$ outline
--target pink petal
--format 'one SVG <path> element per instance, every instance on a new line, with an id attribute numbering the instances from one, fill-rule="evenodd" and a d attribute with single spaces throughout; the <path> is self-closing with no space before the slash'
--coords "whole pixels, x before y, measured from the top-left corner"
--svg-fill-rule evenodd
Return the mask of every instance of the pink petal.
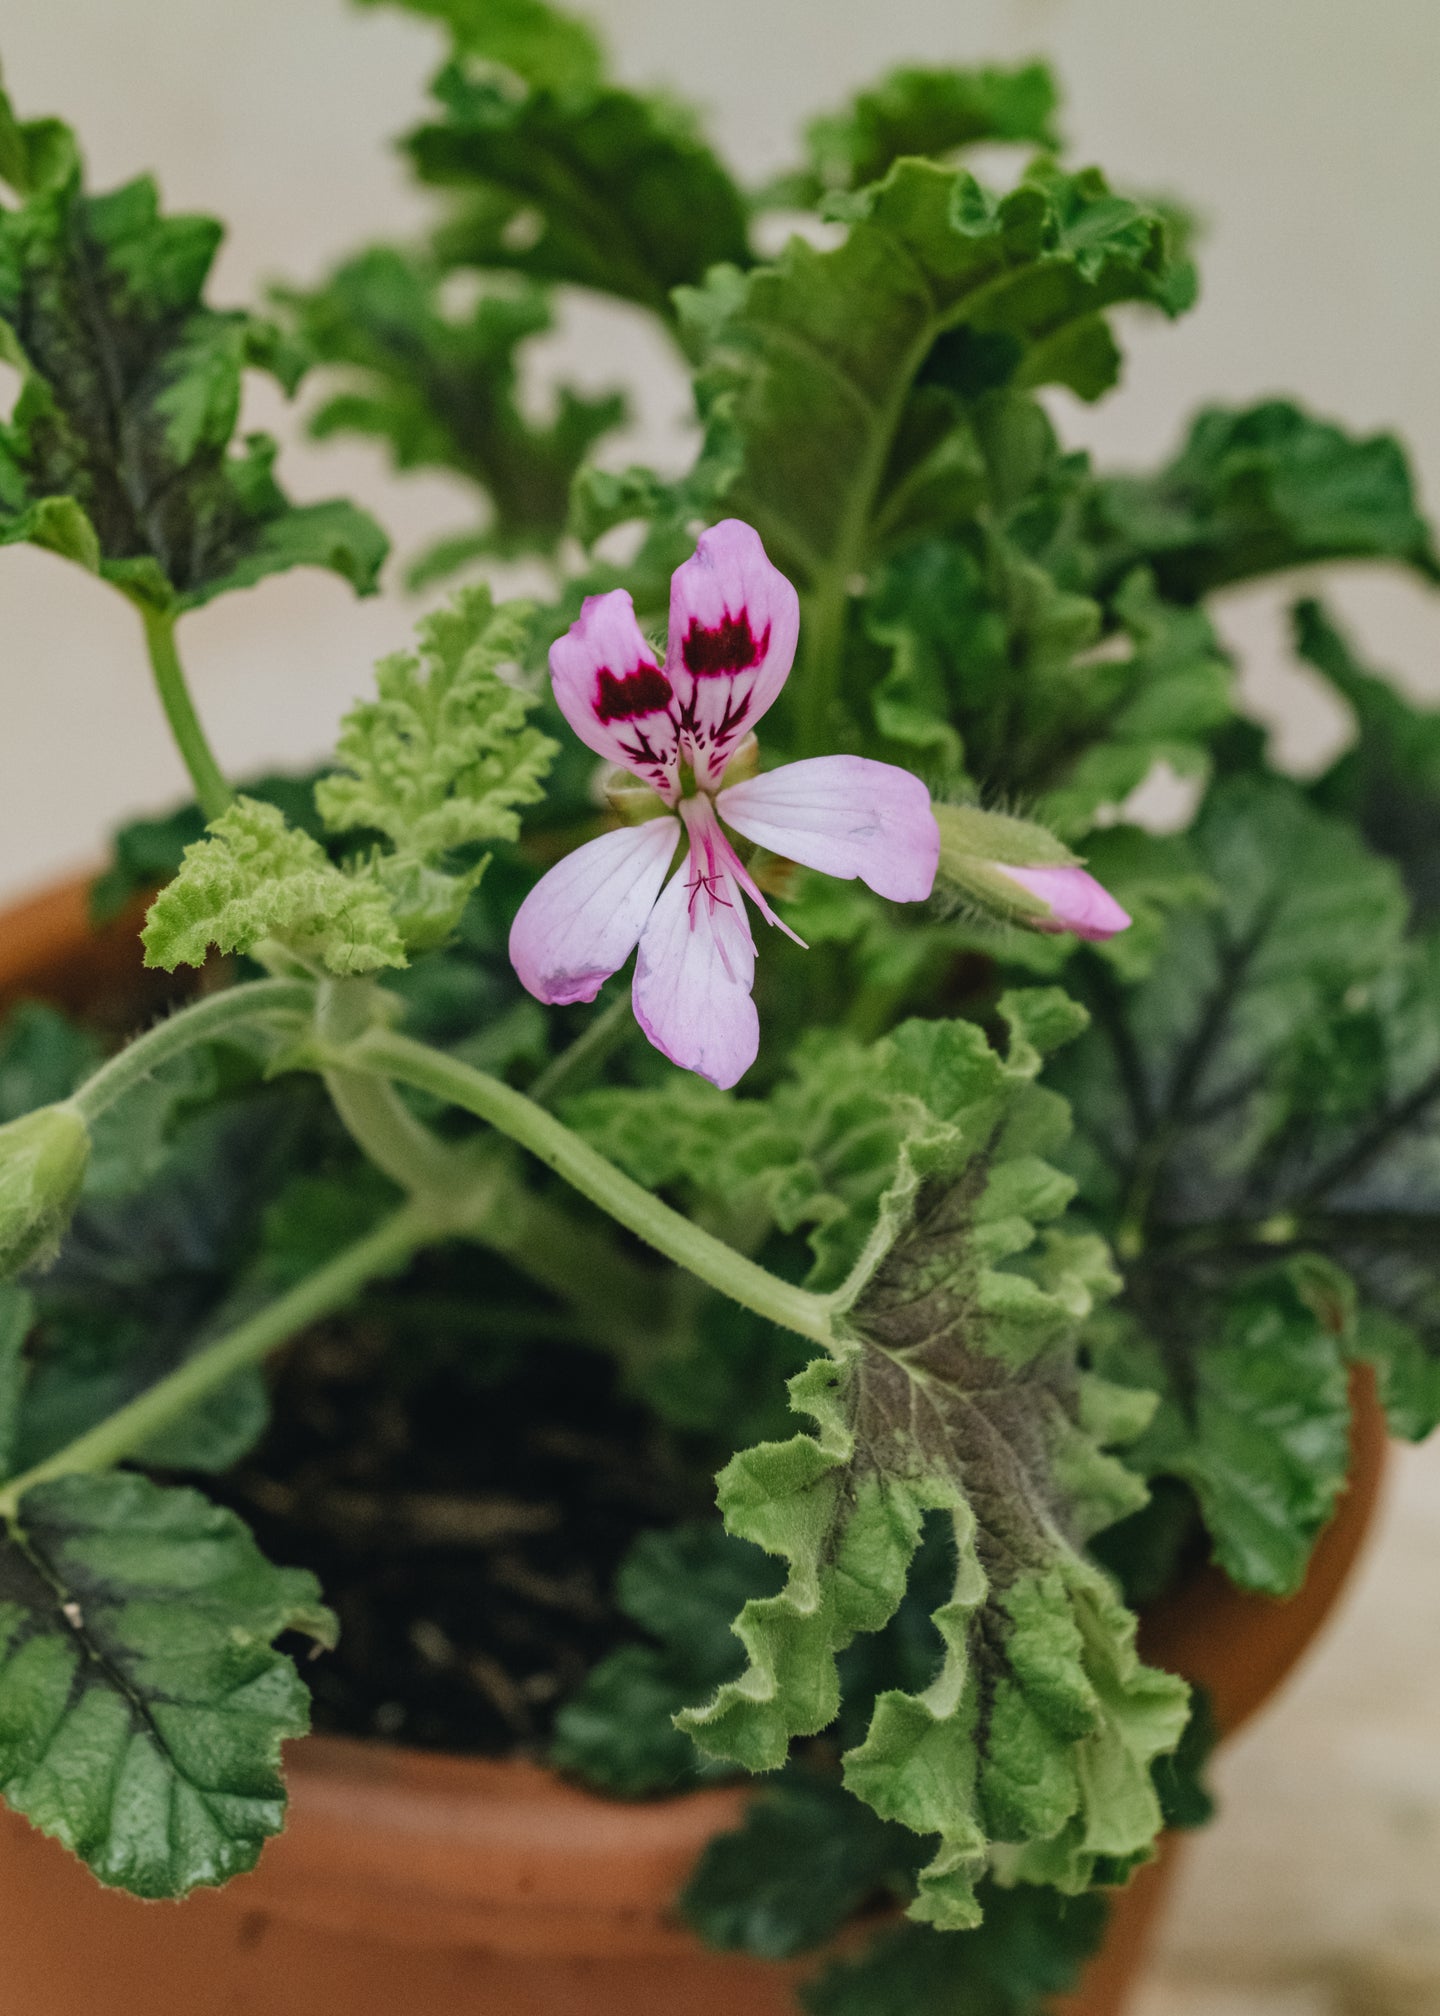
<path id="1" fill-rule="evenodd" d="M 1079 866 L 1045 866 L 1025 867 L 993 863 L 994 867 L 1050 906 L 1050 918 L 1038 920 L 1029 916 L 1019 919 L 1030 928 L 1049 933 L 1071 932 L 1089 941 L 1103 941 L 1128 928 L 1133 920 L 1107 890 Z"/>
<path id="2" fill-rule="evenodd" d="M 801 760 L 723 790 L 715 801 L 723 818 L 745 837 L 779 855 L 840 879 L 860 878 L 875 892 L 896 901 L 920 901 L 931 893 L 939 856 L 940 834 L 924 783 L 903 769 L 861 757 L 840 755 Z"/>
<path id="3" fill-rule="evenodd" d="M 585 599 L 579 619 L 550 648 L 550 666 L 557 703 L 577 736 L 597 754 L 639 775 L 671 803 L 677 792 L 679 742 L 678 715 L 671 684 L 640 632 L 629 593 L 620 589 Z"/>
<path id="4" fill-rule="evenodd" d="M 526 897 L 515 918 L 509 940 L 509 957 L 524 987 L 544 1003 L 559 1004 L 593 1000 L 603 982 L 622 965 L 635 946 L 654 907 L 681 829 L 678 818 L 664 817 L 608 833 L 579 847 L 549 871 Z"/>
<path id="5" fill-rule="evenodd" d="M 755 1060 L 759 1041 L 758 1016 L 750 993 L 754 970 L 754 947 L 739 888 L 723 864 L 711 872 L 693 847 L 683 868 L 672 879 L 655 906 L 641 936 L 632 993 L 635 1015 L 648 1039 L 673 1062 L 728 1090 Z"/>
<path id="6" fill-rule="evenodd" d="M 703 787 L 717 784 L 734 749 L 779 695 L 793 663 L 799 627 L 798 598 L 792 584 L 769 563 L 758 534 L 742 521 L 724 520 L 700 537 L 695 555 L 673 573 L 666 668 L 678 703 L 684 751 Z"/>

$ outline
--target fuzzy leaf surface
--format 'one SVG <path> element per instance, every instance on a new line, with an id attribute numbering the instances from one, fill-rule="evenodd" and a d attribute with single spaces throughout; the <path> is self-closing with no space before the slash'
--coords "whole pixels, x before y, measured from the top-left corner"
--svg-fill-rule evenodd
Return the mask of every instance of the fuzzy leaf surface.
<path id="1" fill-rule="evenodd" d="M 1064 1121 L 1033 1082 L 1045 1048 L 1074 1032 L 1065 998 L 1041 994 L 1008 999 L 1014 1033 L 1009 1058 L 970 1043 L 970 1025 L 932 1025 L 923 1033 L 967 1094 L 903 1147 L 871 1239 L 847 1283 L 845 1338 L 791 1383 L 792 1404 L 815 1429 L 741 1453 L 720 1476 L 720 1501 L 729 1529 L 788 1560 L 789 1579 L 777 1599 L 749 1603 L 735 1626 L 751 1658 L 745 1673 L 681 1721 L 705 1749 L 759 1771 L 780 1766 L 793 1737 L 818 1733 L 841 1707 L 837 1657 L 858 1635 L 878 1632 L 899 1609 L 927 1514 L 947 1515 L 956 1544 L 953 1586 L 934 1614 L 939 1668 L 925 1688 L 880 1694 L 866 1735 L 844 1758 L 845 1783 L 883 1818 L 940 1839 L 911 1913 L 948 1929 L 979 1922 L 975 1886 L 994 1852 L 1009 1852 L 1008 1876 L 1081 1891 L 1103 1859 L 1142 1859 L 1161 1824 L 1149 1766 L 1179 1740 L 1186 1714 L 1184 1685 L 1140 1664 L 1133 1621 L 1082 1549 L 1086 1538 L 1142 1502 L 1123 1466 L 1105 1447 L 1140 1428 L 1149 1405 L 1079 1372 L 1074 1332 L 1114 1283 L 1098 1242 L 1039 1227 L 1062 1212 L 1070 1192 L 1041 1158 Z"/>
<path id="2" fill-rule="evenodd" d="M 161 215 L 155 185 L 145 177 L 100 197 L 84 192 L 78 156 L 67 134 L 63 147 L 52 135 L 53 170 L 24 189 L 16 206 L 0 210 L 0 357 L 19 368 L 23 385 L 9 421 L 0 428 L 0 544 L 28 540 L 77 561 L 148 605 L 184 609 L 293 565 L 319 565 L 338 572 L 362 592 L 371 589 L 386 551 L 384 535 L 367 515 L 343 501 L 292 507 L 273 477 L 274 443 L 259 435 L 234 448 L 243 371 L 258 365 L 292 388 L 300 363 L 271 328 L 242 312 L 220 312 L 204 304 L 204 287 L 222 232 L 210 218 Z"/>
<path id="3" fill-rule="evenodd" d="M 0 1547 L 0 1787 L 7 1804 L 78 1854 L 101 1881 L 146 1897 L 177 1897 L 251 1868 L 284 1817 L 280 1745 L 308 1727 L 308 1696 L 291 1662 L 271 1648 L 280 1633 L 295 1630 L 333 1644 L 334 1624 L 309 1573 L 270 1566 L 238 1519 L 191 1491 L 162 1489 L 137 1474 L 73 1475 L 33 1489 Z"/>
<path id="4" fill-rule="evenodd" d="M 180 872 L 151 906 L 142 936 L 147 964 L 170 970 L 181 964 L 203 965 L 211 946 L 223 952 L 246 952 L 272 936 L 339 975 L 405 965 L 405 951 L 386 890 L 364 867 L 350 873 L 334 865 L 316 840 L 287 824 L 278 807 L 242 797 L 209 827 L 207 837 L 186 848 Z"/>

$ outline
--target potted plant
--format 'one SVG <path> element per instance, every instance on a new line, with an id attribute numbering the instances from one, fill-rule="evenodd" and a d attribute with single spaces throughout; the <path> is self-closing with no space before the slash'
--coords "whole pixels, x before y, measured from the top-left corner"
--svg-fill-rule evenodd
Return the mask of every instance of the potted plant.
<path id="1" fill-rule="evenodd" d="M 1100 398 L 1119 373 L 1113 308 L 1181 314 L 1196 290 L 1183 217 L 1062 166 L 1048 72 L 903 70 L 812 127 L 793 175 L 744 189 L 677 105 L 615 86 L 589 29 L 549 7 L 423 0 L 454 45 L 408 154 L 445 206 L 426 245 L 371 248 L 262 317 L 205 303 L 217 226 L 164 214 L 149 181 L 92 195 L 67 128 L 0 110 L 0 340 L 23 385 L 0 439 L 0 538 L 42 543 L 108 579 L 136 608 L 196 804 L 124 831 L 90 904 L 108 930 L 86 943 L 72 898 L 12 916 L 4 981 L 15 1007 L 0 1048 L 0 1795 L 76 1861 L 15 1825 L 2 1838 L 17 1988 L 32 2013 L 206 2007 L 334 2009 L 1032 2011 L 1074 1985 L 1118 1898 L 1100 2006 L 1114 2011 L 1163 1831 L 1204 1817 L 1203 1756 L 1296 1654 L 1354 1554 L 1378 1470 L 1378 1420 L 1418 1437 L 1440 1413 L 1433 1247 L 1440 1019 L 1431 918 L 1440 731 L 1366 664 L 1316 599 L 1295 609 L 1297 649 L 1355 710 L 1354 746 L 1305 784 L 1277 773 L 1205 610 L 1217 588 L 1304 562 L 1360 557 L 1438 575 L 1402 452 L 1278 403 L 1204 413 L 1158 475 L 1103 475 L 1059 441 L 1044 389 Z M 411 569 L 422 580 L 498 557 L 538 557 L 551 587 L 525 604 L 465 584 L 349 714 L 323 774 L 231 786 L 192 706 L 175 637 L 187 609 L 297 563 L 373 588 L 385 541 L 352 505 L 291 505 L 263 440 L 233 441 L 244 369 L 326 385 L 312 421 L 474 480 L 480 521 Z M 678 477 L 615 464 L 625 400 L 568 393 L 538 422 L 516 392 L 557 290 L 605 291 L 654 317 L 693 368 L 700 447 Z M 1190 784 L 1191 810 L 1164 834 L 1134 824 L 1131 795 L 1162 764 Z M 980 141 L 1017 149 L 1014 185 L 996 195 L 963 166 Z M 767 212 L 800 220 L 776 256 L 756 249 Z"/>

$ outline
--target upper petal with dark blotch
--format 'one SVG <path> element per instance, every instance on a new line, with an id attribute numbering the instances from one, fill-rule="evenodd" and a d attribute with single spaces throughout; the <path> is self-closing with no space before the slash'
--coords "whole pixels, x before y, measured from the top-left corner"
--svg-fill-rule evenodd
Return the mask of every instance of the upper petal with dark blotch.
<path id="1" fill-rule="evenodd" d="M 654 907 L 681 829 L 678 818 L 663 817 L 605 834 L 581 846 L 552 868 L 526 897 L 515 918 L 509 940 L 510 959 L 524 986 L 541 1001 L 554 1004 L 593 1000 L 603 982 L 622 965 L 635 946 Z"/>
<path id="2" fill-rule="evenodd" d="M 683 750 L 702 785 L 717 785 L 730 754 L 778 696 L 793 664 L 799 625 L 798 597 L 791 583 L 769 562 L 758 534 L 739 520 L 724 520 L 701 536 L 695 555 L 673 574 L 666 672 L 675 691 Z"/>
<path id="3" fill-rule="evenodd" d="M 574 732 L 596 753 L 643 778 L 671 802 L 678 788 L 679 716 L 670 681 L 640 632 L 629 593 L 620 589 L 586 599 L 576 623 L 550 647 L 550 665 L 556 700 Z"/>
<path id="4" fill-rule="evenodd" d="M 932 892 L 941 839 L 927 789 L 917 777 L 898 767 L 855 756 L 841 755 L 802 760 L 725 789 L 715 801 L 722 817 L 742 835 L 777 854 L 840 879 L 860 878 L 877 893 L 896 901 L 921 901 Z"/>

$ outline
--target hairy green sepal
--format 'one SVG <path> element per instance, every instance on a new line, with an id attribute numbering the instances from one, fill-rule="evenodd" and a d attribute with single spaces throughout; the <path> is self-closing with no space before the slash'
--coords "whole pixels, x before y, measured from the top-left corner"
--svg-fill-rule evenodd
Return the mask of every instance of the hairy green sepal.
<path id="1" fill-rule="evenodd" d="M 67 1103 L 42 1107 L 0 1127 L 0 1278 L 11 1276 L 27 1266 L 53 1256 L 76 1204 L 90 1159 L 91 1139 L 84 1118 Z"/>

